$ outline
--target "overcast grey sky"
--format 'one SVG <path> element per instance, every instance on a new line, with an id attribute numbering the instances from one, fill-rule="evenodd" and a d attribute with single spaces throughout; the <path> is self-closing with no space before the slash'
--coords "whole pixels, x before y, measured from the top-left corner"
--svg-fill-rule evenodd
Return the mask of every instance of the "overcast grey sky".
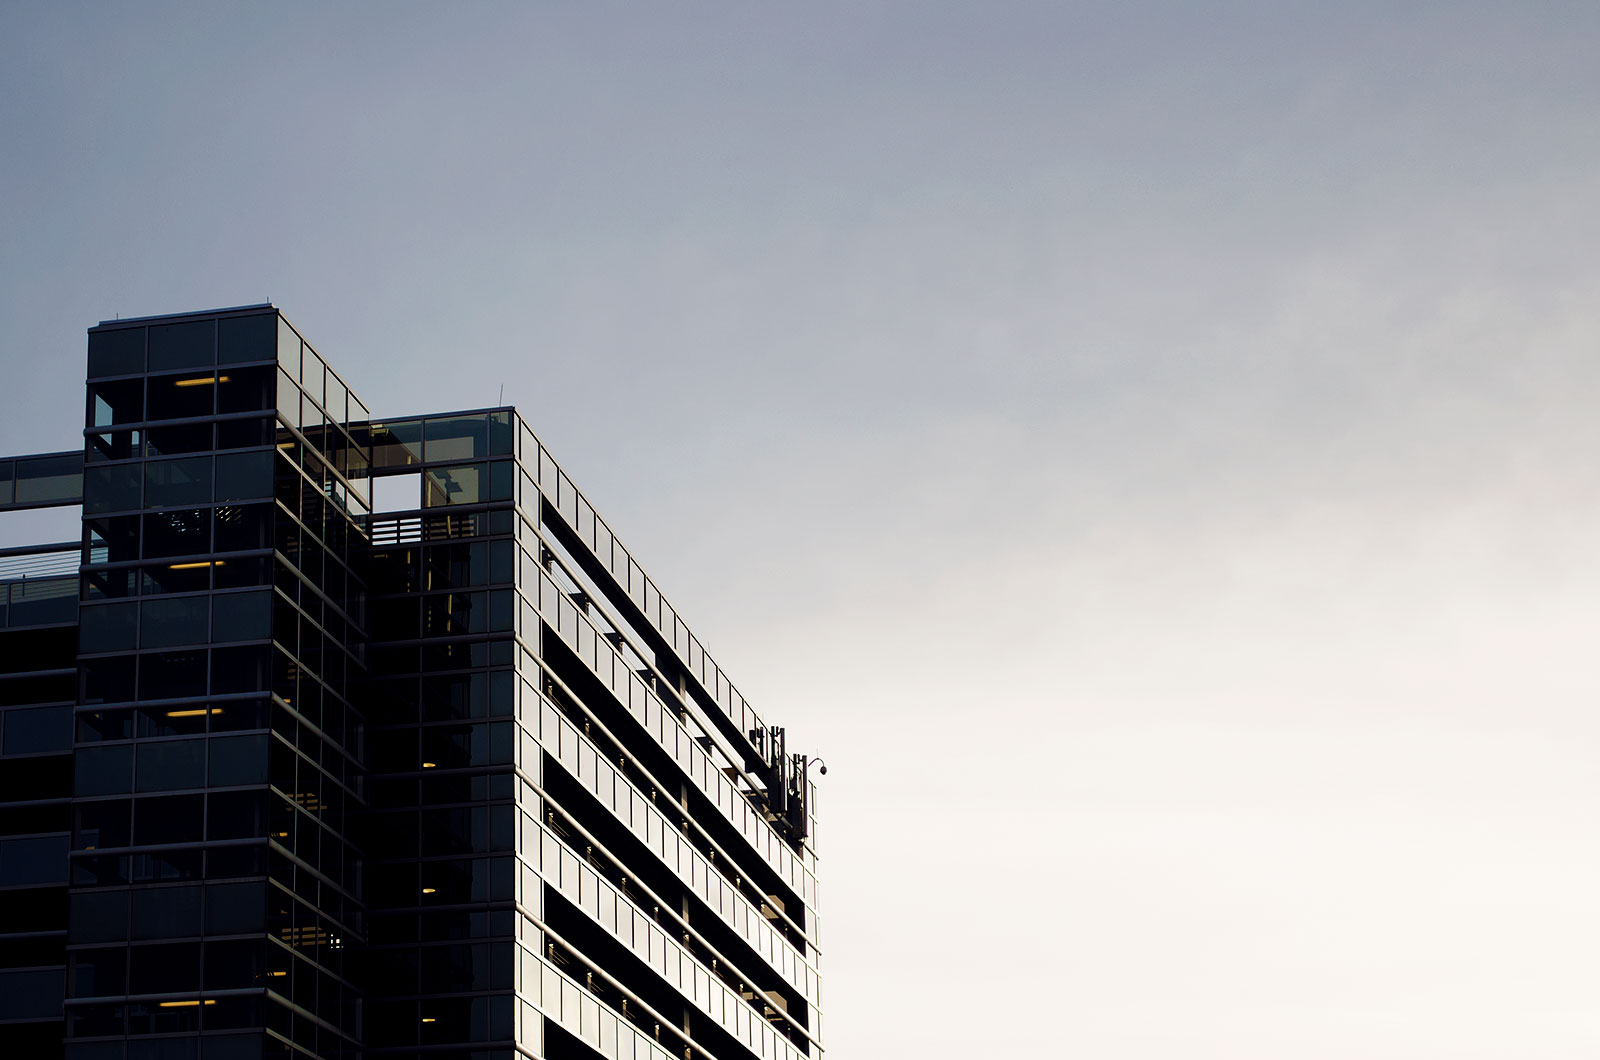
<path id="1" fill-rule="evenodd" d="M 1 453 L 76 446 L 87 326 L 101 319 L 273 300 L 383 414 L 517 403 L 763 715 L 831 764 L 823 789 L 825 1026 L 833 1058 L 1079 1056 L 1107 1060 L 1563 1060 L 1600 1055 L 1600 722 L 1594 646 L 1600 582 L 1599 269 L 1600 7 L 1592 3 L 991 3 L 268 5 L 7 4 L 0 8 Z"/>

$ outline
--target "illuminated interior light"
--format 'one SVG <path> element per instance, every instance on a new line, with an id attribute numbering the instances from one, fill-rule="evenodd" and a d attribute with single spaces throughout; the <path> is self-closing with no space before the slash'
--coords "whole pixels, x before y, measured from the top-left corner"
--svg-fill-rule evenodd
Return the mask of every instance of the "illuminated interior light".
<path id="1" fill-rule="evenodd" d="M 192 1007 L 197 1007 L 202 1005 L 214 1005 L 216 1002 L 212 999 L 206 999 L 202 1001 L 198 1000 L 166 1001 L 158 1003 L 158 1007 L 165 1008 Z"/>
<path id="2" fill-rule="evenodd" d="M 426 761 L 422 763 L 422 768 L 427 769 L 436 768 L 436 763 Z"/>
<path id="3" fill-rule="evenodd" d="M 178 563 L 169 565 L 169 570 L 186 570 L 206 568 L 213 565 L 213 561 L 195 561 L 191 562 Z M 221 566 L 223 561 L 216 561 L 216 565 Z"/>
<path id="4" fill-rule="evenodd" d="M 208 714 L 222 714 L 222 708 L 196 708 L 194 709 L 189 709 L 170 711 L 166 712 L 166 716 L 172 718 L 183 718 L 204 716 Z"/>
<path id="5" fill-rule="evenodd" d="M 436 893 L 436 889 L 432 887 L 422 887 L 422 893 L 426 895 Z"/>
<path id="6" fill-rule="evenodd" d="M 289 974 L 284 970 L 276 970 L 266 973 L 271 977 L 285 977 Z"/>
<path id="7" fill-rule="evenodd" d="M 177 387 L 190 387 L 208 385 L 218 382 L 227 383 L 230 377 L 226 374 L 216 378 L 210 377 L 201 377 L 178 380 L 173 383 Z"/>
<path id="8" fill-rule="evenodd" d="M 433 1017 L 422 1017 L 421 1022 L 426 1023 L 433 1023 L 437 1020 Z"/>

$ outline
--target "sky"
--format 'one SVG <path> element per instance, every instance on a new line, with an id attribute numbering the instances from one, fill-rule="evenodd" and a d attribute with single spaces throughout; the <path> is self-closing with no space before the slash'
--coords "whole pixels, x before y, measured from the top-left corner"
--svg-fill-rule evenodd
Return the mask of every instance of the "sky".
<path id="1" fill-rule="evenodd" d="M 830 767 L 821 792 L 824 1031 L 830 1057 L 1094 1056 L 1099 1060 L 1525 1060 L 1600 1056 L 1600 723 L 1593 647 L 1600 576 L 1599 261 L 1600 7 L 1584 3 L 820 2 L 803 5 L 461 4 L 0 5 L 0 454 L 76 447 L 86 328 L 103 319 L 273 301 L 383 414 L 516 404 L 757 710 Z"/>

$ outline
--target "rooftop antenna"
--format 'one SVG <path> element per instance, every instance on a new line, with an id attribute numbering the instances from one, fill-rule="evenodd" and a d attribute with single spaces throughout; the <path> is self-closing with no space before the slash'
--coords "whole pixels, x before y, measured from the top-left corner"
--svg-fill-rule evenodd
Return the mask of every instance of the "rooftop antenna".
<path id="1" fill-rule="evenodd" d="M 502 383 L 499 390 L 499 398 L 497 402 L 497 406 L 503 405 L 504 384 Z"/>

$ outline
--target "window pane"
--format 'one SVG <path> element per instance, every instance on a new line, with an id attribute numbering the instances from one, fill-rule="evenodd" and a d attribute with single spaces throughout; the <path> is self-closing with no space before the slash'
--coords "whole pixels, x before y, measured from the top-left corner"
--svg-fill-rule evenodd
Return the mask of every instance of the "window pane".
<path id="1" fill-rule="evenodd" d="M 74 753 L 75 793 L 81 795 L 119 794 L 131 791 L 133 751 L 131 745 L 80 748 Z"/>
<path id="2" fill-rule="evenodd" d="M 210 758 L 212 785 L 217 787 L 265 783 L 267 775 L 267 738 L 264 734 L 211 739 Z"/>
<path id="3" fill-rule="evenodd" d="M 372 463 L 375 468 L 405 467 L 420 463 L 422 451 L 422 424 L 420 420 L 411 420 L 373 424 L 370 431 L 370 439 L 372 446 Z"/>
<path id="4" fill-rule="evenodd" d="M 144 601 L 141 610 L 141 640 L 144 647 L 165 647 L 205 643 L 207 639 L 207 615 L 210 600 L 205 596 L 190 596 L 172 599 Z"/>
<path id="5" fill-rule="evenodd" d="M 137 753 L 136 789 L 140 791 L 168 790 L 201 787 L 205 782 L 205 740 L 197 738 L 141 743 Z M 198 840 L 200 817 L 198 808 L 192 808 L 193 826 L 170 820 L 159 820 L 159 813 L 153 816 L 146 811 L 154 808 L 151 801 L 141 801 L 136 812 L 136 841 L 143 844 L 181 840 L 152 837 L 181 833 L 185 835 L 192 831 Z M 181 810 L 188 805 L 173 802 L 173 806 Z M 152 800 L 164 805 L 170 800 Z M 203 712 L 208 708 L 193 708 Z"/>
<path id="6" fill-rule="evenodd" d="M 264 592 L 219 594 L 213 598 L 214 620 L 212 642 L 222 642 L 262 639 L 270 635 L 271 607 L 271 591 Z"/>
<path id="7" fill-rule="evenodd" d="M 181 509 L 143 516 L 144 538 L 144 556 L 151 558 L 197 554 L 209 552 L 210 511 L 202 509 Z"/>
<path id="8" fill-rule="evenodd" d="M 470 459 L 487 455 L 487 418 L 484 414 L 474 416 L 431 419 L 426 422 L 426 439 L 425 458 L 429 461 Z"/>
<path id="9" fill-rule="evenodd" d="M 146 464 L 146 507 L 162 507 L 203 503 L 211 500 L 212 486 L 211 482 L 212 460 L 208 456 L 162 461 L 151 461 Z"/>
<path id="10" fill-rule="evenodd" d="M 84 510 L 90 514 L 136 509 L 140 507 L 141 474 L 139 464 L 123 464 L 108 466 L 95 466 L 86 471 L 84 481 Z"/>
<path id="11" fill-rule="evenodd" d="M 88 374 L 90 378 L 138 373 L 145 371 L 145 329 L 140 327 L 108 331 L 92 332 L 88 338 Z"/>
<path id="12" fill-rule="evenodd" d="M 216 500 L 223 501 L 268 498 L 272 497 L 273 471 L 273 453 L 270 449 L 253 452 L 226 454 L 217 457 L 217 473 Z"/>
<path id="13" fill-rule="evenodd" d="M 130 602 L 95 606 L 85 606 L 80 609 L 80 651 L 86 654 L 101 652 L 132 650 L 136 645 L 137 621 L 137 603 Z"/>
<path id="14" fill-rule="evenodd" d="M 276 353 L 277 314 L 264 313 L 258 315 L 222 319 L 218 321 L 218 362 L 222 364 L 274 360 Z"/>
<path id="15" fill-rule="evenodd" d="M 137 422 L 144 419 L 144 380 L 140 378 L 115 382 L 91 384 L 88 389 L 90 408 L 90 422 L 92 426 L 102 427 Z"/>
<path id="16" fill-rule="evenodd" d="M 473 464 L 448 467 L 432 468 L 427 472 L 428 486 L 426 499 L 428 507 L 474 503 L 483 499 L 483 482 L 485 465 Z"/>
<path id="17" fill-rule="evenodd" d="M 154 420 L 188 418 L 212 414 L 216 388 L 214 375 L 208 372 L 149 378 L 147 382 L 148 419 Z"/>
<path id="18" fill-rule="evenodd" d="M 148 343 L 149 371 L 210 366 L 215 362 L 215 320 L 203 320 L 178 324 L 160 325 L 149 328 Z"/>
<path id="19" fill-rule="evenodd" d="M 76 500 L 82 495 L 83 457 L 81 453 L 67 455 L 29 458 L 16 460 L 15 502 L 19 504 Z"/>
<path id="20" fill-rule="evenodd" d="M 212 447 L 212 425 L 208 423 L 153 428 L 146 433 L 147 443 L 146 456 L 164 456 L 209 451 Z"/>
<path id="21" fill-rule="evenodd" d="M 6 711 L 4 719 L 4 736 L 3 749 L 5 754 L 21 754 L 65 750 L 71 749 L 71 707 L 49 707 Z"/>
<path id="22" fill-rule="evenodd" d="M 277 373 L 273 367 L 264 365 L 258 367 L 236 368 L 219 373 L 217 387 L 217 403 L 219 413 L 228 413 L 266 410 L 273 407 L 274 389 Z"/>

